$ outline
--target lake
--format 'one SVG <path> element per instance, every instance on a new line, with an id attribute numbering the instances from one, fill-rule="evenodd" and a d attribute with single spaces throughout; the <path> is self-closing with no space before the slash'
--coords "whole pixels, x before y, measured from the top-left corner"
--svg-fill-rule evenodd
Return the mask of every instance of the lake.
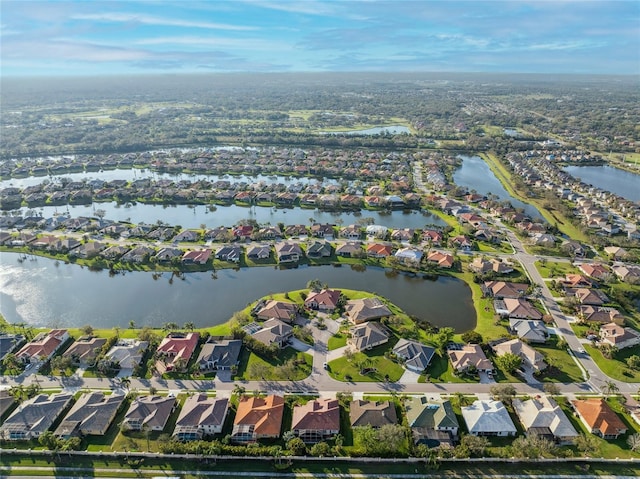
<path id="1" fill-rule="evenodd" d="M 30 208 L 25 207 L 21 209 L 23 216 L 28 211 L 40 212 L 46 219 L 57 213 L 69 212 L 70 216 L 94 216 L 97 209 L 103 209 L 106 213 L 105 218 L 110 220 L 154 224 L 159 220 L 170 225 L 179 225 L 185 228 L 199 228 L 202 223 L 208 228 L 223 226 L 232 226 L 244 219 L 254 219 L 260 224 L 269 223 L 274 226 L 281 222 L 286 225 L 295 224 L 309 224 L 312 217 L 314 222 L 335 224 L 340 218 L 344 225 L 355 224 L 360 218 L 372 218 L 375 224 L 391 228 L 423 228 L 427 223 L 445 227 L 446 223 L 437 216 L 427 216 L 421 212 L 396 210 L 391 212 L 363 210 L 359 212 L 329 212 L 316 209 L 304 209 L 300 208 L 282 209 L 258 206 L 246 207 L 236 205 L 216 206 L 216 211 L 210 211 L 206 205 L 160 205 L 137 203 L 130 206 L 118 205 L 115 201 L 90 205 L 49 206 Z"/>
<path id="2" fill-rule="evenodd" d="M 568 166 L 562 169 L 574 177 L 579 178 L 583 182 L 604 190 L 609 191 L 629 200 L 637 202 L 640 201 L 640 175 L 606 165 L 601 166 Z"/>
<path id="3" fill-rule="evenodd" d="M 478 156 L 472 156 L 458 155 L 462 160 L 462 166 L 454 172 L 453 178 L 456 185 L 475 190 L 478 194 L 487 195 L 490 193 L 497 196 L 503 201 L 508 200 L 516 208 L 522 208 L 526 214 L 533 218 L 542 219 L 542 216 L 536 208 L 513 197 L 509 194 L 484 160 Z"/>
<path id="4" fill-rule="evenodd" d="M 45 258 L 18 262 L 19 254 L 3 252 L 0 258 L 0 311 L 9 323 L 25 322 L 34 326 L 61 327 L 76 327 L 89 324 L 97 328 L 128 327 L 129 321 L 134 320 L 137 325 L 159 327 L 168 321 L 181 325 L 191 321 L 198 327 L 212 326 L 226 322 L 234 312 L 242 309 L 249 303 L 267 294 L 305 288 L 308 281 L 316 278 L 334 288 L 344 288 L 367 291 L 383 295 L 408 313 L 427 320 L 437 326 L 450 326 L 461 332 L 475 328 L 476 315 L 472 301 L 470 288 L 460 279 L 444 277 L 432 281 L 400 274 L 393 276 L 378 268 L 369 268 L 363 272 L 358 272 L 347 266 L 340 267 L 324 266 L 282 270 L 272 267 L 266 267 L 235 270 L 219 270 L 215 280 L 211 272 L 187 274 L 185 280 L 175 278 L 170 281 L 171 273 L 165 273 L 155 281 L 151 273 L 133 272 L 110 277 L 107 271 L 92 272 L 77 265 L 66 264 Z"/>

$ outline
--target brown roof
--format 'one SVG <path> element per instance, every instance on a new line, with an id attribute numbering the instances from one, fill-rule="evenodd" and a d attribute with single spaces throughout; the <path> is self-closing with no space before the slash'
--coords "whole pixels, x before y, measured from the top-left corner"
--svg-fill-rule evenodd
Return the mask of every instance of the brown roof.
<path id="1" fill-rule="evenodd" d="M 321 431 L 330 430 L 340 430 L 340 418 L 339 403 L 337 399 L 320 399 L 310 401 L 301 406 L 295 406 L 293 410 L 292 430 L 317 430 Z"/>
<path id="2" fill-rule="evenodd" d="M 318 292 L 310 292 L 308 296 L 305 301 L 305 305 L 313 303 L 317 303 L 318 305 L 322 305 L 327 308 L 334 309 L 336 308 L 340 298 L 340 291 L 338 290 L 324 289 Z"/>
<path id="3" fill-rule="evenodd" d="M 33 359 L 37 359 L 43 356 L 48 358 L 61 344 L 67 336 L 67 330 L 53 330 L 45 335 L 34 338 L 34 340 L 22 347 L 16 355 L 18 357 L 28 357 Z"/>
<path id="4" fill-rule="evenodd" d="M 274 395 L 270 395 L 265 398 L 255 397 L 243 397 L 238 404 L 234 425 L 254 425 L 254 431 L 257 436 L 265 435 L 270 436 L 279 436 L 282 423 L 284 408 L 284 397 Z"/>
<path id="5" fill-rule="evenodd" d="M 603 398 L 591 398 L 571 401 L 574 407 L 578 413 L 593 430 L 597 430 L 604 435 L 617 435 L 626 432 L 626 427 L 615 412 L 610 407 Z"/>
<path id="6" fill-rule="evenodd" d="M 281 301 L 269 300 L 257 313 L 258 318 L 263 319 L 270 319 L 274 318 L 290 322 L 295 316 L 297 308 L 295 304 Z"/>
<path id="7" fill-rule="evenodd" d="M 389 401 L 374 401 L 355 400 L 350 403 L 350 410 L 349 414 L 352 427 L 370 425 L 375 428 L 388 424 L 397 424 L 397 416 L 394 404 Z"/>

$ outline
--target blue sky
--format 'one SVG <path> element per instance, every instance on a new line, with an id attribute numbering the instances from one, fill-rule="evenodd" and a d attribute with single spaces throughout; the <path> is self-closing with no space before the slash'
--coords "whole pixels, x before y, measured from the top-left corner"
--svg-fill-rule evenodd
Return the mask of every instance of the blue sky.
<path id="1" fill-rule="evenodd" d="M 136 1 L 56 1 L 2 0 L 0 4 L 1 76 L 32 75 L 96 75 L 129 73 L 343 71 L 412 71 L 640 74 L 640 1 L 501 1 L 361 0 L 357 1 L 295 0 Z"/>

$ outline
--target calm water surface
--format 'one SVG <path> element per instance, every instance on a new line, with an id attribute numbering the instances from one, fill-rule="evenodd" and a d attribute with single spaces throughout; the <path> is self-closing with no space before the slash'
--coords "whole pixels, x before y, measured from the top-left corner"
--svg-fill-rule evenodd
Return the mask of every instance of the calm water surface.
<path id="1" fill-rule="evenodd" d="M 640 202 L 640 175 L 619 169 L 606 165 L 602 166 L 569 166 L 562 169 L 576 178 L 580 178 L 583 182 L 614 193 L 631 201 Z"/>
<path id="2" fill-rule="evenodd" d="M 88 323 L 96 327 L 128 326 L 130 320 L 134 320 L 138 326 L 147 325 L 158 327 L 167 322 L 185 323 L 192 322 L 199 327 L 210 326 L 226 322 L 233 314 L 257 298 L 272 293 L 305 288 L 308 281 L 317 278 L 331 287 L 370 291 L 386 297 L 408 313 L 427 320 L 438 326 L 451 326 L 460 332 L 475 328 L 476 316 L 471 297 L 471 290 L 462 280 L 441 277 L 436 282 L 402 275 L 390 276 L 380 269 L 369 268 L 364 272 L 358 272 L 347 266 L 339 268 L 326 266 L 281 270 L 271 267 L 218 271 L 216 280 L 211 272 L 187 274 L 185 280 L 172 278 L 169 272 L 154 281 L 152 273 L 130 272 L 112 277 L 106 271 L 92 272 L 77 265 L 58 263 L 46 258 L 18 262 L 19 254 L 3 252 L 0 257 L 0 311 L 9 323 L 23 322 L 38 326 L 80 326 Z"/>
<path id="3" fill-rule="evenodd" d="M 474 190 L 478 193 L 484 195 L 491 193 L 497 196 L 502 200 L 508 200 L 516 208 L 522 208 L 531 218 L 542 218 L 542 216 L 536 208 L 513 197 L 508 193 L 483 159 L 478 156 L 470 156 L 460 155 L 463 161 L 461 166 L 454 174 L 453 178 L 456 185 L 463 186 Z"/>
<path id="4" fill-rule="evenodd" d="M 324 132 L 319 132 L 323 134 L 336 135 L 366 135 L 371 136 L 381 134 L 409 134 L 411 133 L 410 129 L 404 126 L 398 125 L 391 125 L 393 126 L 375 127 L 367 129 L 357 130 L 334 131 Z"/>

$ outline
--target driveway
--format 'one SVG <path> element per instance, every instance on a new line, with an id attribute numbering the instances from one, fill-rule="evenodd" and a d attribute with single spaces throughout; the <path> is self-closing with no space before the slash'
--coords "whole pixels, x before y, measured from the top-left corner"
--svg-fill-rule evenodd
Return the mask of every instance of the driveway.
<path id="1" fill-rule="evenodd" d="M 290 342 L 291 347 L 292 347 L 298 351 L 303 352 L 308 352 L 312 347 L 308 344 L 296 338 L 292 338 L 291 337 Z"/>
<path id="2" fill-rule="evenodd" d="M 409 370 L 405 370 L 403 374 L 399 380 L 398 383 L 403 384 L 417 384 L 420 376 L 420 374 Z"/>
<path id="3" fill-rule="evenodd" d="M 493 376 L 489 376 L 486 372 L 480 371 L 479 373 L 478 371 L 480 382 L 480 384 L 492 384 L 496 382 Z"/>

